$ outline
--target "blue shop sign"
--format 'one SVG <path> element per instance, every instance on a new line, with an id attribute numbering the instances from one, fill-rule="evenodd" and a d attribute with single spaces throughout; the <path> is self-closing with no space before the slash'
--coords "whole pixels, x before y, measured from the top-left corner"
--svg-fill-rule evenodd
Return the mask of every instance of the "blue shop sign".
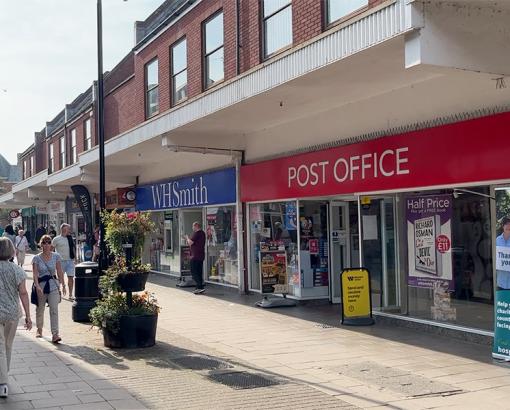
<path id="1" fill-rule="evenodd" d="M 236 202 L 236 180 L 235 167 L 221 170 L 157 183 L 138 186 L 136 189 L 136 209 L 141 211 L 182 208 L 199 207 L 210 205 L 227 204 Z"/>

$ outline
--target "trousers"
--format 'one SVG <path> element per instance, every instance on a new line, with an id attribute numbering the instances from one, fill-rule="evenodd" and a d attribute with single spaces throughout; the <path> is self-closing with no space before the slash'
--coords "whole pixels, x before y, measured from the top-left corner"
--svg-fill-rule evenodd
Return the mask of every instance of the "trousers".
<path id="1" fill-rule="evenodd" d="M 60 294 L 58 289 L 53 291 L 48 294 L 38 294 L 38 304 L 36 308 L 36 325 L 37 329 L 42 329 L 44 324 L 44 315 L 46 303 L 48 303 L 49 307 L 50 315 L 50 323 L 51 331 L 53 335 L 57 335 L 59 332 L 59 326 L 58 307 L 60 300 Z"/>
<path id="2" fill-rule="evenodd" d="M 196 282 L 197 288 L 198 289 L 204 289 L 203 272 L 203 261 L 195 260 L 196 259 L 191 259 L 190 263 L 190 267 L 193 280 Z"/>
<path id="3" fill-rule="evenodd" d="M 0 384 L 8 384 L 8 373 L 10 366 L 12 350 L 12 346 L 14 338 L 16 333 L 17 323 L 16 321 L 10 321 L 6 322 L 0 322 Z"/>

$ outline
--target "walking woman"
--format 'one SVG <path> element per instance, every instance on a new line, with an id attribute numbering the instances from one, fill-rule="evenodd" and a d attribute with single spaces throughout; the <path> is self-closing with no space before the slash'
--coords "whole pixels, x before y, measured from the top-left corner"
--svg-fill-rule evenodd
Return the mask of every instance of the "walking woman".
<path id="1" fill-rule="evenodd" d="M 5 228 L 4 233 L 3 231 L 2 237 L 5 237 L 9 239 L 14 246 L 15 242 L 16 235 L 12 226 L 13 225 L 6 225 Z M 13 256 L 10 260 L 10 262 L 13 262 L 14 260 L 14 254 Z"/>
<path id="2" fill-rule="evenodd" d="M 29 331 L 32 326 L 30 315 L 28 294 L 26 288 L 26 275 L 22 268 L 8 261 L 14 254 L 14 247 L 9 239 L 1 237 L 0 240 L 0 397 L 7 397 L 8 393 L 8 371 L 10 366 L 12 346 L 21 312 L 19 302 L 21 300 L 25 314 L 25 326 Z"/>
<path id="3" fill-rule="evenodd" d="M 20 229 L 18 232 L 18 236 L 16 236 L 15 241 L 15 249 L 16 253 L 17 263 L 20 267 L 23 267 L 27 250 L 29 250 L 29 244 L 27 239 L 24 234 L 24 230 Z"/>
<path id="4" fill-rule="evenodd" d="M 57 343 L 61 341 L 59 334 L 59 329 L 58 306 L 61 300 L 60 287 L 62 285 L 62 294 L 66 296 L 66 291 L 60 257 L 57 253 L 52 252 L 51 236 L 47 235 L 43 235 L 40 241 L 40 245 L 42 252 L 35 256 L 32 261 L 33 267 L 33 277 L 37 292 L 38 300 L 36 311 L 36 324 L 37 330 L 36 337 L 42 337 L 43 331 L 45 304 L 48 303 L 50 312 L 50 324 L 52 335 L 52 342 Z"/>

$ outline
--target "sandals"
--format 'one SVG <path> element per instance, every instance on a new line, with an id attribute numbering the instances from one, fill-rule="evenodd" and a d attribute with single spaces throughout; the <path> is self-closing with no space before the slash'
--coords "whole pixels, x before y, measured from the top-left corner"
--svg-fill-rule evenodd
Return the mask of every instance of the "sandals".
<path id="1" fill-rule="evenodd" d="M 57 344 L 62 340 L 60 336 L 56 335 L 54 335 L 52 339 L 52 343 Z"/>

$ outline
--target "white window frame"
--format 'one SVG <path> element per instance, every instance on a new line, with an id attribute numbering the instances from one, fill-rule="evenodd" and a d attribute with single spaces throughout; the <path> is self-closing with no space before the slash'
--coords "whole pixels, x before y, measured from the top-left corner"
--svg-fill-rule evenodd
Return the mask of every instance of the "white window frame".
<path id="1" fill-rule="evenodd" d="M 144 81 L 145 97 L 145 118 L 147 119 L 153 117 L 159 113 L 159 61 L 157 57 L 155 57 L 145 65 Z M 157 83 L 149 88 L 148 79 L 148 70 L 154 63 L 157 71 L 157 79 L 158 79 Z M 150 97 L 154 92 L 158 92 L 157 105 L 156 110 L 152 113 L 149 112 L 150 102 Z"/>
<path id="2" fill-rule="evenodd" d="M 92 135 L 91 120 L 89 117 L 84 123 L 84 151 L 86 151 L 92 148 Z"/>
<path id="3" fill-rule="evenodd" d="M 289 0 L 287 4 L 278 9 L 274 11 L 270 14 L 266 16 L 264 14 L 264 2 L 272 0 L 263 0 L 261 4 L 262 10 L 261 9 L 262 25 L 262 51 L 263 59 L 268 59 L 268 58 L 291 45 L 292 45 L 293 30 L 291 17 L 291 24 L 290 28 L 291 34 L 291 41 L 289 44 L 285 45 L 280 48 L 269 53 L 267 51 L 267 40 L 268 36 L 266 30 L 266 22 L 271 19 L 275 17 L 279 14 L 285 11 L 289 8 L 291 9 L 291 16 L 292 14 L 292 2 L 293 1 Z"/>
<path id="4" fill-rule="evenodd" d="M 170 46 L 171 71 L 171 88 L 172 98 L 171 102 L 173 106 L 187 99 L 188 95 L 187 90 L 188 81 L 187 74 L 187 40 L 186 35 Z M 186 63 L 183 69 L 179 71 L 175 71 L 173 55 L 173 50 L 178 46 L 185 42 L 185 57 Z M 186 77 L 185 90 L 184 94 L 181 98 L 177 98 L 175 77 L 185 72 Z"/>
<path id="5" fill-rule="evenodd" d="M 334 24 L 342 19 L 351 15 L 356 12 L 365 8 L 369 6 L 369 0 L 361 0 L 365 2 L 359 7 L 351 9 L 346 13 L 337 17 L 337 18 L 330 20 L 330 5 L 332 2 L 336 2 L 339 0 L 327 0 L 326 3 L 325 12 L 325 16 L 326 26 L 328 27 L 333 24 Z"/>
<path id="6" fill-rule="evenodd" d="M 55 152 L 54 147 L 54 143 L 51 143 L 49 146 L 49 172 L 52 173 L 55 171 L 55 159 L 54 154 Z"/>
<path id="7" fill-rule="evenodd" d="M 77 143 L 76 128 L 75 128 L 71 130 L 70 139 L 70 147 L 71 151 L 70 162 L 71 165 L 76 163 L 77 161 Z"/>
<path id="8" fill-rule="evenodd" d="M 224 45 L 225 41 L 224 26 L 224 14 L 223 10 L 219 10 L 204 21 L 202 25 L 202 38 L 203 50 L 202 54 L 203 68 L 203 90 L 206 90 L 221 82 L 225 80 L 225 65 L 223 61 L 223 78 L 219 80 L 208 83 L 209 74 L 209 70 L 208 57 L 223 49 L 223 56 L 224 54 Z M 206 48 L 207 46 L 207 24 L 221 16 L 223 29 L 221 45 L 207 52 Z"/>

